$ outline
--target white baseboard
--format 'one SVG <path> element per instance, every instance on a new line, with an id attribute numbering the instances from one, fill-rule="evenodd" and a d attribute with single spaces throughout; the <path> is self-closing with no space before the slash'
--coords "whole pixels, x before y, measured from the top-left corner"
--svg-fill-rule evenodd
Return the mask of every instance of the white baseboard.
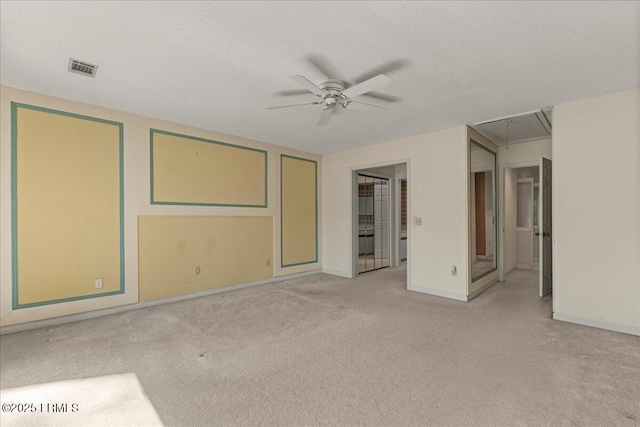
<path id="1" fill-rule="evenodd" d="M 322 269 L 322 273 L 333 275 L 346 278 L 353 278 L 348 274 L 350 273 L 344 273 L 344 272 L 327 269 Z"/>
<path id="2" fill-rule="evenodd" d="M 409 290 L 437 296 L 465 302 L 467 301 L 467 296 L 462 294 L 453 293 L 436 289 L 422 287 L 413 285 L 410 285 L 406 288 Z"/>
<path id="3" fill-rule="evenodd" d="M 570 323 L 613 331 L 618 332 L 639 336 L 640 336 L 640 327 L 619 324 L 600 320 L 592 319 L 566 314 L 554 312 L 553 315 L 553 319 Z"/>
<path id="4" fill-rule="evenodd" d="M 164 304 L 187 300 L 257 286 L 318 274 L 323 271 L 318 269 L 310 271 L 292 274 L 251 282 L 182 295 L 146 302 L 126 305 L 87 312 L 34 321 L 4 326 L 0 327 L 0 335 L 9 334 L 29 330 L 47 327 L 115 314 Z"/>
<path id="5" fill-rule="evenodd" d="M 449 292 L 436 289 L 422 287 L 413 285 L 410 285 L 406 288 L 409 290 L 428 294 L 460 301 L 468 302 L 479 295 L 487 289 L 499 281 L 496 279 L 491 282 L 485 285 L 471 294 L 470 295 L 466 295 Z"/>

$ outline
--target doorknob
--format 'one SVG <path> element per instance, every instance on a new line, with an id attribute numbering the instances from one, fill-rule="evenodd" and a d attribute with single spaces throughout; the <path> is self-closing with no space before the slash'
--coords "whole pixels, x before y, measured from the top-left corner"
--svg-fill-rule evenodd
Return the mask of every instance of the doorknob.
<path id="1" fill-rule="evenodd" d="M 543 233 L 543 237 L 547 237 L 550 236 L 550 233 Z"/>
<path id="2" fill-rule="evenodd" d="M 541 233 L 537 232 L 536 231 L 535 236 L 540 236 L 540 234 Z"/>

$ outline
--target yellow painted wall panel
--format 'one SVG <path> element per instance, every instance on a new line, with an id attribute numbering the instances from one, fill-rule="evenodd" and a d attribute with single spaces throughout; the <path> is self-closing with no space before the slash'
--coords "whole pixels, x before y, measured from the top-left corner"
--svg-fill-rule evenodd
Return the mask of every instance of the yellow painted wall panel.
<path id="1" fill-rule="evenodd" d="M 121 291 L 120 222 L 120 128 L 118 124 L 106 123 L 21 107 L 16 107 L 16 209 L 18 306 L 112 292 Z M 93 282 L 97 278 L 103 278 L 103 289 L 96 289 Z"/>
<path id="2" fill-rule="evenodd" d="M 317 163 L 314 161 L 281 155 L 281 187 L 282 191 L 281 198 L 282 207 L 281 211 L 282 221 L 282 267 L 286 266 L 317 262 Z"/>
<path id="3" fill-rule="evenodd" d="M 273 218 L 264 216 L 258 217 L 228 216 L 140 216 L 138 221 L 139 243 L 139 302 L 148 301 L 261 280 L 273 277 Z M 195 266 L 200 266 L 200 274 L 196 275 L 194 271 Z"/>
<path id="4" fill-rule="evenodd" d="M 152 198 L 153 203 L 223 205 L 266 207 L 266 151 L 253 149 L 160 131 L 152 130 Z"/>

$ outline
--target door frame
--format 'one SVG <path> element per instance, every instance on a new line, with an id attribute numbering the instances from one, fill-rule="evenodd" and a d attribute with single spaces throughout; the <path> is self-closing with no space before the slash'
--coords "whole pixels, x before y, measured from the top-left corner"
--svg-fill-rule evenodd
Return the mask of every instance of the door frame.
<path id="1" fill-rule="evenodd" d="M 354 278 L 358 276 L 358 182 L 357 176 L 359 171 L 385 166 L 389 166 L 401 164 L 406 164 L 407 188 L 407 217 L 411 219 L 410 189 L 411 163 L 410 158 L 402 158 L 393 160 L 369 164 L 365 164 L 349 167 L 349 172 L 351 176 L 351 233 L 352 237 L 351 242 L 351 270 L 350 277 Z M 411 223 L 408 221 L 407 228 L 407 289 L 411 283 L 411 251 L 410 247 L 411 235 Z M 390 227 L 391 232 L 390 241 L 392 245 L 390 265 L 393 263 L 395 256 L 398 251 L 397 232 L 394 226 Z M 395 209 L 391 209 L 391 213 L 392 217 L 390 223 L 395 225 L 395 218 L 396 214 Z M 395 202 L 395 186 L 390 186 L 392 193 L 391 200 Z M 381 176 L 381 177 L 390 179 L 390 183 L 394 181 L 393 177 Z"/>
<path id="2" fill-rule="evenodd" d="M 396 177 L 395 188 L 395 204 L 394 208 L 395 212 L 395 221 L 394 225 L 397 234 L 396 237 L 397 242 L 396 246 L 395 257 L 396 262 L 393 266 L 399 266 L 402 262 L 400 254 L 400 234 L 402 233 L 401 228 L 401 181 L 405 180 L 407 183 L 407 201 L 408 199 L 408 180 L 406 175 L 400 175 Z M 407 229 L 409 225 L 409 220 L 407 222 Z M 409 216 L 407 214 L 407 221 Z M 407 241 L 408 243 L 408 236 Z M 407 257 L 408 260 L 408 254 Z"/>

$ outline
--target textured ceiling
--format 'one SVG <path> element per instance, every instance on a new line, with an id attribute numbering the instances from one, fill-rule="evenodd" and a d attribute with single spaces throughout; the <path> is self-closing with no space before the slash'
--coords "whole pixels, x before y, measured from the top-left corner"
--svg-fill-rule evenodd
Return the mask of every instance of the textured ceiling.
<path id="1" fill-rule="evenodd" d="M 5 2 L 1 2 L 1 84 L 319 153 L 327 153 L 469 123 L 476 123 L 606 93 L 640 86 L 640 2 L 328 2 Z M 386 114 L 339 110 L 327 126 L 316 126 L 321 105 L 266 111 L 268 106 L 317 100 L 313 94 L 300 94 L 300 87 L 287 77 L 298 73 L 317 83 L 329 76 L 354 84 L 383 71 L 392 79 L 392 84 L 376 92 L 378 99 L 360 99 L 389 107 Z M 100 65 L 95 80 L 67 72 L 69 57 Z"/>

